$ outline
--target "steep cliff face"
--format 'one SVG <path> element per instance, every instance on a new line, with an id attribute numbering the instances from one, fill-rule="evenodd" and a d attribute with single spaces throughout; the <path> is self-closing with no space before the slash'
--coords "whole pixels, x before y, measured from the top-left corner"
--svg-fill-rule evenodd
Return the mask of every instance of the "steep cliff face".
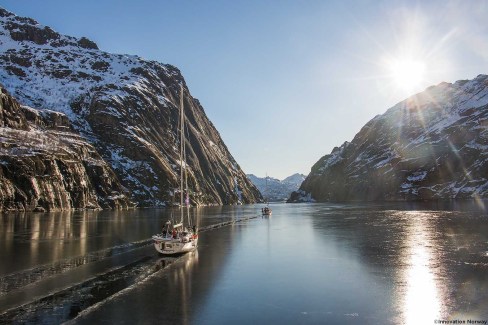
<path id="1" fill-rule="evenodd" d="M 319 160 L 312 168 L 310 174 L 301 186 L 299 191 L 292 194 L 290 202 L 313 200 L 322 201 L 375 200 L 418 200 L 462 198 L 488 198 L 488 76 L 481 75 L 471 81 L 459 81 L 453 84 L 445 83 L 430 87 L 423 92 L 411 97 L 391 108 L 384 114 L 374 118 L 364 126 L 351 142 L 347 142 Z"/>
<path id="2" fill-rule="evenodd" d="M 0 210 L 51 211 L 74 209 L 124 208 L 134 206 L 125 194 L 124 190 L 111 169 L 98 154 L 94 147 L 83 140 L 78 134 L 73 132 L 65 115 L 57 112 L 44 110 L 42 114 L 38 111 L 28 107 L 22 107 L 0 85 Z"/>
<path id="3" fill-rule="evenodd" d="M 18 17 L 0 8 L 0 77 L 7 90 L 22 103 L 39 110 L 47 109 L 57 111 L 66 115 L 76 131 L 94 147 L 111 167 L 138 206 L 158 206 L 171 204 L 177 184 L 177 177 L 180 167 L 178 125 L 179 112 L 178 108 L 180 83 L 185 86 L 184 108 L 187 119 L 187 155 L 189 175 L 190 198 L 193 204 L 229 204 L 238 202 L 251 203 L 260 198 L 259 191 L 252 185 L 231 155 L 198 101 L 192 97 L 179 70 L 172 66 L 146 60 L 136 56 L 110 54 L 99 50 L 96 44 L 85 38 L 78 39 L 61 35 L 29 18 Z"/>

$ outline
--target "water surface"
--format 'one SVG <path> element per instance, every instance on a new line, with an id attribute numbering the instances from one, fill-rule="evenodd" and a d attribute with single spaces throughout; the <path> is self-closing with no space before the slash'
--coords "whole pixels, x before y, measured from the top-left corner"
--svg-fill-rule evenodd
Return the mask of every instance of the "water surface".
<path id="1" fill-rule="evenodd" d="M 132 324 L 174 323 L 178 324 L 265 323 L 315 324 L 435 324 L 435 320 L 488 320 L 488 216 L 482 205 L 462 202 L 453 204 L 332 205 L 328 204 L 275 204 L 272 217 L 257 218 L 201 233 L 198 251 L 179 258 L 160 258 L 150 245 L 150 237 L 172 213 L 167 210 L 139 210 L 95 213 L 2 215 L 0 251 L 5 262 L 0 265 L 1 286 L 0 302 L 5 322 L 57 323 L 70 320 L 76 324 L 109 323 Z M 258 215 L 261 206 L 236 206 L 200 208 L 192 212 L 202 226 Z"/>

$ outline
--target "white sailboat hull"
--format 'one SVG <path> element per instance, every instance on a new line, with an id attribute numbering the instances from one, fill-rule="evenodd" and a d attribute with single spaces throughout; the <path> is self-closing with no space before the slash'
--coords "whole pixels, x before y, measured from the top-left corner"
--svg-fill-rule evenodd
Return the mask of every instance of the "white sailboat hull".
<path id="1" fill-rule="evenodd" d="M 161 234 L 162 235 L 155 235 L 152 237 L 154 241 L 154 246 L 157 252 L 163 255 L 176 255 L 185 253 L 193 251 L 197 248 L 198 242 L 198 235 L 194 235 L 181 238 L 165 237 Z"/>

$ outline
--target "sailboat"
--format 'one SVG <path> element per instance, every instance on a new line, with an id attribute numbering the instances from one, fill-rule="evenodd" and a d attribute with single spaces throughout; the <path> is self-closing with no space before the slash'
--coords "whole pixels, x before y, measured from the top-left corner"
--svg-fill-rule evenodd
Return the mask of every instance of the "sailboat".
<path id="1" fill-rule="evenodd" d="M 269 202 L 267 198 L 266 200 L 266 195 L 268 191 L 268 177 L 266 173 L 265 197 L 266 207 L 262 208 L 262 214 L 265 216 L 271 216 L 272 212 L 271 208 L 269 206 Z"/>
<path id="2" fill-rule="evenodd" d="M 154 246 L 157 252 L 163 255 L 176 255 L 192 251 L 197 248 L 198 240 L 198 235 L 196 225 L 192 225 L 189 213 L 189 202 L 187 178 L 186 150 L 185 137 L 185 118 L 183 100 L 183 85 L 181 85 L 180 94 L 180 119 L 179 123 L 180 133 L 180 181 L 179 185 L 180 199 L 180 220 L 176 222 L 173 220 L 168 220 L 164 225 L 162 233 L 151 236 L 154 241 Z M 187 220 L 185 225 L 184 214 L 185 210 L 187 215 Z"/>

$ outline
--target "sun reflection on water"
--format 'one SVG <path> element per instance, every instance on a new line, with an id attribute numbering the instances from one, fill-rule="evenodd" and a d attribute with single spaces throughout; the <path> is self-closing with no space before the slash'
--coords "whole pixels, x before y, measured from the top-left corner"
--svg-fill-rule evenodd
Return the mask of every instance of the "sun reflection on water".
<path id="1" fill-rule="evenodd" d="M 428 225 L 424 223 L 427 218 L 423 218 L 421 214 L 416 213 L 416 215 L 410 215 L 412 222 L 411 227 L 408 231 L 407 240 L 408 247 L 407 258 L 407 267 L 404 280 L 406 287 L 403 299 L 403 311 L 404 319 L 403 324 L 429 324 L 441 316 L 441 298 L 439 292 L 439 288 L 432 267 L 433 256 L 431 247 L 429 243 L 429 232 Z"/>

